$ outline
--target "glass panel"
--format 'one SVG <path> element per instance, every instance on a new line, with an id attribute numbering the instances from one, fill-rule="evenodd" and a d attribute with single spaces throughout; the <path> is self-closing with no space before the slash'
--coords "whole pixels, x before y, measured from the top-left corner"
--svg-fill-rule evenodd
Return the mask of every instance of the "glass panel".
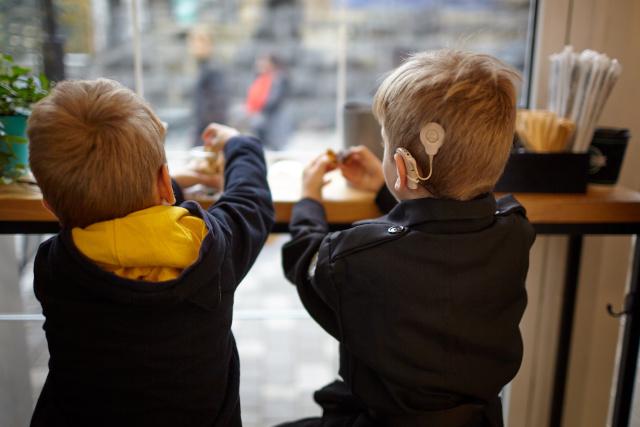
<path id="1" fill-rule="evenodd" d="M 145 94 L 170 129 L 167 141 L 169 147 L 188 147 L 199 142 L 199 132 L 205 124 L 213 120 L 227 122 L 243 130 L 258 133 L 264 140 L 267 148 L 278 149 L 312 145 L 315 140 L 334 135 L 336 92 L 336 13 L 330 1 L 254 1 L 224 1 L 174 0 L 158 7 L 144 8 L 143 44 L 145 69 Z"/>
<path id="2" fill-rule="evenodd" d="M 526 73 L 528 54 L 530 0 L 140 0 L 145 96 L 169 127 L 166 144 L 173 162 L 185 161 L 174 154 L 198 143 L 197 135 L 205 122 L 216 120 L 267 136 L 266 145 L 269 150 L 301 150 L 310 153 L 342 145 L 341 128 L 342 107 L 345 101 L 369 103 L 382 75 L 397 65 L 406 52 L 450 46 L 492 53 Z M 320 412 L 311 399 L 312 391 L 333 379 L 337 373 L 337 344 L 306 315 L 293 288 L 281 275 L 279 253 L 286 236 L 272 237 L 237 293 L 234 328 L 242 361 L 241 389 L 244 422 L 249 427 L 267 425 Z M 130 0 L 55 0 L 56 21 L 63 41 L 65 75 L 70 78 L 110 77 L 134 87 Z M 46 372 L 47 352 L 40 321 L 0 321 L 0 425 L 26 425 Z M 0 46 L 20 63 L 42 72 L 44 52 L 57 41 L 43 27 L 44 0 L 0 0 Z M 22 259 L 31 260 L 33 247 L 25 249 L 20 239 L 15 253 L 0 258 L 12 268 L 0 268 L 0 315 L 41 313 L 33 294 L 30 263 L 17 276 Z M 256 70 L 276 67 L 277 73 L 258 80 Z M 260 60 L 271 53 L 276 60 Z"/>
<path id="3" fill-rule="evenodd" d="M 371 1 L 349 0 L 252 0 L 236 1 L 174 0 L 159 7 L 145 8 L 143 34 L 146 96 L 170 127 L 167 145 L 173 148 L 185 148 L 198 143 L 198 131 L 210 120 L 225 120 L 246 131 L 252 131 L 262 136 L 268 149 L 319 150 L 328 146 L 338 147 L 342 141 L 338 136 L 344 101 L 359 101 L 369 104 L 382 75 L 399 64 L 408 52 L 445 47 L 456 47 L 494 54 L 526 73 L 531 2 L 527 0 L 381 0 Z M 275 55 L 282 77 L 256 81 L 258 68 L 269 68 L 268 61 L 260 60 L 270 54 Z M 265 109 L 256 114 L 266 103 L 267 94 L 280 101 L 273 110 Z M 523 99 L 528 91 L 525 83 Z"/>
<path id="4" fill-rule="evenodd" d="M 320 409 L 312 399 L 313 392 L 337 378 L 338 368 L 338 346 L 336 341 L 325 332 L 308 316 L 299 300 L 296 289 L 283 276 L 281 269 L 281 247 L 290 238 L 286 234 L 274 235 L 270 236 L 256 263 L 239 287 L 235 297 L 233 330 L 236 338 L 241 361 L 241 401 L 244 425 L 251 427 L 269 426 L 307 416 L 320 415 Z"/>
<path id="5" fill-rule="evenodd" d="M 498 0 L 494 1 L 478 0 L 345 0 L 347 4 L 348 40 L 347 44 L 348 70 L 347 91 L 349 100 L 369 102 L 378 86 L 381 76 L 399 65 L 408 54 L 425 50 L 445 48 L 456 48 L 494 55 L 513 66 L 524 74 L 528 51 L 529 18 L 532 1 L 528 0 Z M 524 95 L 529 82 L 524 82 Z"/>
<path id="6" fill-rule="evenodd" d="M 228 122 L 242 129 L 260 134 L 270 149 L 306 149 L 316 151 L 326 146 L 338 146 L 341 142 L 337 135 L 344 101 L 370 102 L 381 76 L 397 65 L 408 52 L 445 47 L 459 47 L 496 55 L 526 73 L 531 0 L 374 0 L 139 0 L 142 37 L 145 96 L 169 125 L 167 144 L 170 149 L 183 149 L 199 143 L 197 136 L 204 123 L 214 120 Z M 64 44 L 66 76 L 74 78 L 112 77 L 133 88 L 133 71 L 131 21 L 131 0 L 55 0 L 56 21 Z M 39 6 L 47 1 L 0 0 L 0 4 L 8 13 L 1 14 L 0 41 L 24 63 L 41 68 L 43 45 L 53 40 L 41 24 L 47 12 Z M 257 81 L 257 70 L 275 67 L 279 71 Z M 275 64 L 268 61 L 266 57 L 275 57 Z M 528 91 L 525 83 L 523 99 Z"/>
<path id="7" fill-rule="evenodd" d="M 13 56 L 15 61 L 21 65 L 35 67 L 35 71 L 39 72 L 42 70 L 40 58 L 42 46 L 42 19 L 39 8 L 37 6 L 37 0 L 0 0 L 0 44 L 2 52 Z"/>
<path id="8" fill-rule="evenodd" d="M 42 330 L 42 322 L 0 321 L 0 426 L 28 426 L 31 418 L 32 411 L 45 379 L 47 373 L 48 353 Z"/>

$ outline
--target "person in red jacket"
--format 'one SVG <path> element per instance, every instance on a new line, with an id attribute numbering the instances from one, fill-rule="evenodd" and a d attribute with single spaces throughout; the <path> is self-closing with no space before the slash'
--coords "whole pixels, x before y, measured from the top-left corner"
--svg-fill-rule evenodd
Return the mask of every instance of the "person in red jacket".
<path id="1" fill-rule="evenodd" d="M 257 76 L 249 88 L 245 104 L 245 109 L 248 116 L 250 129 L 268 148 L 276 150 L 283 148 L 286 144 L 290 131 L 290 118 L 286 106 L 289 88 L 288 80 L 282 63 L 275 55 L 269 54 L 259 57 L 256 61 Z"/>

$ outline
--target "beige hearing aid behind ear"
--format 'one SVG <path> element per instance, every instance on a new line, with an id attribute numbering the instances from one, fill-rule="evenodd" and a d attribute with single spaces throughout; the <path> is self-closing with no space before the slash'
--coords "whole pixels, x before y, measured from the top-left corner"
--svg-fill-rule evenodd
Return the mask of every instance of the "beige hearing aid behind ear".
<path id="1" fill-rule="evenodd" d="M 431 178 L 433 171 L 433 158 L 438 152 L 444 141 L 445 132 L 441 125 L 435 122 L 429 122 L 420 130 L 420 140 L 429 159 L 429 174 L 425 177 L 420 176 L 418 172 L 416 162 L 410 152 L 405 148 L 400 147 L 396 149 L 396 153 L 400 154 L 404 161 L 407 172 L 407 188 L 416 190 L 420 181 L 426 181 Z"/>
<path id="2" fill-rule="evenodd" d="M 400 147 L 396 148 L 396 153 L 401 155 L 403 159 L 407 173 L 407 187 L 410 189 L 417 189 L 418 182 L 420 181 L 420 177 L 417 171 L 416 161 L 407 149 Z"/>

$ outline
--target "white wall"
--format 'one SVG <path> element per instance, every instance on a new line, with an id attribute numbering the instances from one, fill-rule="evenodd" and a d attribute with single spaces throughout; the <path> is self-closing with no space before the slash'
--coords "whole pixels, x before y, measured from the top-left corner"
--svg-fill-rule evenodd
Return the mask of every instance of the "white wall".
<path id="1" fill-rule="evenodd" d="M 631 128 L 632 138 L 626 156 L 619 184 L 640 191 L 640 164 L 638 143 L 640 134 L 640 0 L 541 0 L 539 19 L 536 70 L 533 89 L 537 107 L 546 107 L 548 54 L 560 51 L 565 44 L 571 44 L 578 50 L 590 48 L 619 59 L 623 66 L 623 73 L 610 98 L 599 125 Z M 616 307 L 622 307 L 631 253 L 631 238 L 619 237 L 589 237 L 585 239 L 580 277 L 563 423 L 564 427 L 602 427 L 610 420 L 609 407 L 621 323 L 606 313 L 606 304 L 611 303 Z M 522 325 L 525 341 L 525 357 L 521 371 L 514 382 L 509 424 L 516 427 L 539 427 L 547 424 L 553 374 L 566 245 L 566 237 L 539 237 L 532 253 L 531 267 L 527 284 L 531 302 Z"/>

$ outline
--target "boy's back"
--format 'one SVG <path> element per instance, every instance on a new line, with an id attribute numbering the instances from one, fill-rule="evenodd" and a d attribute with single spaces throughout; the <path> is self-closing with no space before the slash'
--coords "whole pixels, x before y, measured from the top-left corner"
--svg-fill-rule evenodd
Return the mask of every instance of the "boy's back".
<path id="1" fill-rule="evenodd" d="M 303 304 L 320 325 L 340 341 L 340 374 L 355 399 L 341 410 L 351 414 L 362 411 L 376 421 L 387 420 L 402 425 L 439 425 L 431 419 L 439 412 L 462 405 L 493 418 L 500 405 L 496 399 L 502 387 L 513 378 L 520 366 L 522 346 L 518 325 L 526 304 L 524 282 L 528 266 L 528 251 L 535 235 L 521 206 L 511 199 L 501 200 L 497 205 L 491 194 L 471 201 L 424 199 L 406 201 L 398 205 L 386 216 L 322 238 L 309 224 L 308 218 L 315 217 L 320 208 L 311 201 L 302 201 L 295 209 L 291 225 L 293 241 L 282 250 L 286 276 L 297 285 Z M 308 280 L 308 248 L 320 242 L 313 278 Z M 322 406 L 342 392 L 335 385 L 316 397 Z"/>
<path id="2" fill-rule="evenodd" d="M 364 147 L 354 147 L 333 164 L 326 155 L 318 157 L 305 170 L 303 177 L 303 200 L 294 206 L 291 223 L 292 240 L 283 247 L 283 264 L 286 275 L 296 285 L 302 301 L 314 319 L 341 342 L 340 372 L 342 379 L 315 393 L 315 399 L 323 409 L 323 418 L 303 420 L 288 426 L 502 427 L 499 392 L 516 374 L 522 357 L 522 343 L 518 326 L 526 305 L 525 281 L 529 251 L 535 235 L 522 207 L 512 197 L 496 202 L 491 192 L 503 169 L 512 144 L 516 109 L 516 71 L 490 56 L 450 50 L 416 53 L 385 78 L 374 97 L 373 112 L 381 126 L 384 151 L 382 162 Z M 338 167 L 354 187 L 377 192 L 376 202 L 385 216 L 330 234 L 320 199 L 325 172 Z"/>
<path id="3" fill-rule="evenodd" d="M 225 195 L 206 212 L 194 202 L 185 202 L 178 207 L 156 206 L 116 219 L 108 219 L 83 228 L 73 228 L 63 221 L 62 232 L 40 245 L 34 267 L 34 288 L 46 318 L 44 326 L 50 352 L 49 373 L 32 418 L 32 426 L 144 426 L 240 426 L 239 369 L 237 349 L 231 332 L 233 292 L 255 260 L 273 222 L 273 212 L 261 146 L 256 139 L 235 136 L 223 147 L 227 161 Z M 184 267 L 149 265 L 178 271 L 170 280 L 144 281 L 116 274 L 81 250 L 80 230 L 108 229 L 102 236 L 104 245 L 96 244 L 98 252 L 113 246 L 144 253 L 167 251 L 169 259 L 182 257 L 179 247 L 167 243 L 167 235 L 174 222 L 173 215 L 201 220 L 206 229 L 201 241 L 194 240 L 196 259 Z M 131 248 L 121 242 L 134 233 L 137 241 L 148 241 L 147 246 Z M 37 138 L 31 152 L 46 151 L 46 140 Z M 131 225 L 132 217 L 146 226 L 123 230 L 125 224 Z M 41 118 L 36 108 L 32 129 L 38 132 Z M 142 214 L 159 219 L 155 230 Z M 130 267 L 116 256 L 119 267 Z"/>

